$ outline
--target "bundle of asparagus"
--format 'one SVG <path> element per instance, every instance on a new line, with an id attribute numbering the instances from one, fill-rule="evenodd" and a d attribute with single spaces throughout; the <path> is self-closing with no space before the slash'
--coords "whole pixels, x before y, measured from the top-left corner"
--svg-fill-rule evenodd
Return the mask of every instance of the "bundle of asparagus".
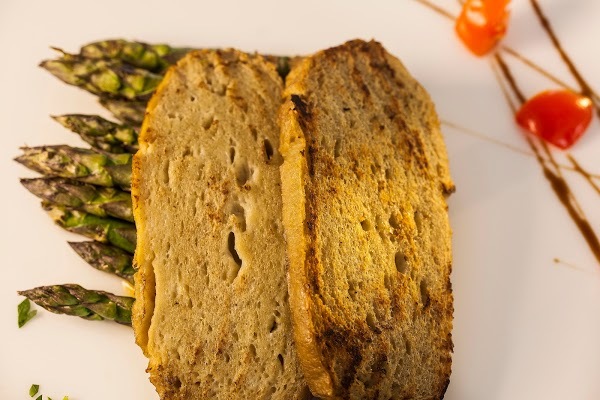
<path id="1" fill-rule="evenodd" d="M 59 59 L 42 61 L 41 66 L 66 83 L 77 86 L 99 97 L 100 104 L 110 111 L 120 123 L 116 123 L 95 115 L 72 114 L 52 117 L 92 146 L 90 150 L 61 145 L 22 148 L 23 154 L 14 160 L 44 176 L 39 178 L 20 180 L 24 187 L 43 200 L 43 207 L 57 224 L 67 230 L 93 239 L 93 241 L 68 243 L 93 268 L 115 275 L 133 284 L 132 254 L 135 249 L 136 234 L 129 191 L 131 180 L 131 154 L 137 150 L 137 134 L 144 115 L 146 102 L 160 81 L 167 67 L 183 56 L 189 49 L 120 40 L 109 40 L 84 45 L 78 54 L 69 54 L 61 50 Z M 109 319 L 122 324 L 131 324 L 131 309 L 134 299 L 101 291 L 88 290 L 73 284 L 40 287 L 18 292 L 49 311 L 95 320 Z"/>

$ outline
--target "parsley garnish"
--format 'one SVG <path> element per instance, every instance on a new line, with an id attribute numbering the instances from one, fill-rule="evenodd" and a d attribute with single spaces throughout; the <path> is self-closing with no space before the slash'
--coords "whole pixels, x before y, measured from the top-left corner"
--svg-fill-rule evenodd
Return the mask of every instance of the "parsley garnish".
<path id="1" fill-rule="evenodd" d="M 32 384 L 29 390 L 29 393 L 30 397 L 33 397 L 38 393 L 39 389 L 39 385 L 35 384 Z M 21 325 L 20 325 L 18 326 L 23 326 Z M 20 308 L 20 305 L 19 306 Z"/>
<path id="2" fill-rule="evenodd" d="M 37 310 L 31 310 L 31 305 L 29 299 L 25 298 L 18 306 L 18 325 L 20 329 L 23 326 L 37 314 Z M 33 397 L 39 388 L 39 385 L 33 385 L 32 388 L 33 390 L 33 386 L 36 386 L 36 392 L 30 397 Z"/>

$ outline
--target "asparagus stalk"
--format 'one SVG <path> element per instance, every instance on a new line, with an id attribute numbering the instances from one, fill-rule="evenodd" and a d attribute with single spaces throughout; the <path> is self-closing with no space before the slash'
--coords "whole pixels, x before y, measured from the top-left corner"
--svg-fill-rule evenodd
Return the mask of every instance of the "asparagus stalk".
<path id="1" fill-rule="evenodd" d="M 139 68 L 145 69 L 149 71 L 160 73 L 165 71 L 169 65 L 173 64 L 192 49 L 186 48 L 174 48 L 165 44 L 151 44 L 120 39 L 95 42 L 85 45 L 81 49 L 80 56 L 92 59 L 108 59 L 119 60 Z"/>
<path id="2" fill-rule="evenodd" d="M 142 101 L 134 101 L 114 99 L 105 97 L 101 97 L 99 101 L 102 106 L 112 113 L 115 118 L 124 123 L 134 126 L 141 126 L 145 114 L 146 102 Z"/>
<path id="3" fill-rule="evenodd" d="M 136 229 L 134 224 L 111 218 L 103 218 L 84 212 L 75 210 L 59 205 L 43 202 L 43 207 L 57 224 L 66 230 L 79 234 L 103 243 L 109 243 L 131 253 L 135 252 L 136 240 Z"/>
<path id="4" fill-rule="evenodd" d="M 132 261 L 132 256 L 125 251 L 117 247 L 95 241 L 87 241 L 85 242 L 68 242 L 72 249 L 91 266 L 96 269 L 119 276 L 133 284 L 134 280 L 133 278 L 135 271 Z"/>
<path id="5" fill-rule="evenodd" d="M 49 202 L 92 214 L 101 217 L 112 217 L 128 221 L 133 222 L 133 217 L 132 202 L 130 193 L 115 188 L 101 187 L 96 186 L 62 178 L 55 178 L 41 177 L 43 178 L 21 179 L 21 184 L 33 194 L 40 198 Z"/>
<path id="6" fill-rule="evenodd" d="M 134 301 L 132 297 L 119 296 L 103 291 L 88 290 L 76 284 L 65 284 L 61 285 L 44 286 L 17 292 L 21 295 L 26 297 L 40 306 L 53 313 L 70 315 L 79 317 L 90 320 L 111 320 L 124 325 L 131 325 L 131 311 Z"/>
<path id="7" fill-rule="evenodd" d="M 14 160 L 35 171 L 48 176 L 55 176 L 74 179 L 86 183 L 109 187 L 118 186 L 129 191 L 131 183 L 131 154 L 112 154 L 91 150 L 71 147 L 64 145 L 54 145 L 56 146 L 23 147 L 23 154 Z"/>
<path id="8" fill-rule="evenodd" d="M 189 51 L 194 50 L 187 48 L 172 48 L 167 45 L 154 45 L 145 43 L 131 42 L 119 39 L 96 42 L 82 47 L 80 54 L 72 55 L 58 49 L 63 55 L 57 59 L 43 61 L 40 66 L 50 72 L 65 83 L 82 88 L 93 94 L 105 97 L 131 100 L 135 99 L 146 101 L 162 79 L 164 72 L 168 66 L 174 63 Z M 285 79 L 292 65 L 298 62 L 301 58 L 295 57 L 264 55 L 265 59 L 274 64 L 280 76 Z"/>
<path id="9" fill-rule="evenodd" d="M 148 99 L 150 94 L 154 91 L 162 79 L 163 75 L 153 73 L 144 69 L 134 67 L 117 60 L 90 59 L 77 55 L 63 54 L 62 58 L 44 61 L 39 65 L 64 82 L 84 89 L 93 94 L 126 99 Z"/>
<path id="10" fill-rule="evenodd" d="M 68 129 L 80 135 L 82 139 L 97 149 L 112 153 L 135 153 L 138 148 L 137 140 L 138 138 L 137 130 L 129 125 L 119 124 L 113 122 L 96 115 L 68 114 L 69 115 L 55 116 L 51 117 Z"/>

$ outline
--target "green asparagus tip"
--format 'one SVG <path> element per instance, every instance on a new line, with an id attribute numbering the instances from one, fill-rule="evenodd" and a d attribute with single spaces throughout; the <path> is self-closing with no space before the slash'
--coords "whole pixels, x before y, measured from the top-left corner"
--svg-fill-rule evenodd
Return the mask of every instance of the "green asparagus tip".
<path id="1" fill-rule="evenodd" d="M 76 284 L 63 284 L 33 288 L 29 290 L 19 292 L 19 294 L 25 296 L 29 299 L 50 312 L 75 316 L 90 320 L 112 320 L 120 324 L 131 325 L 131 309 L 135 300 L 130 297 L 116 295 L 102 291 L 88 290 Z"/>

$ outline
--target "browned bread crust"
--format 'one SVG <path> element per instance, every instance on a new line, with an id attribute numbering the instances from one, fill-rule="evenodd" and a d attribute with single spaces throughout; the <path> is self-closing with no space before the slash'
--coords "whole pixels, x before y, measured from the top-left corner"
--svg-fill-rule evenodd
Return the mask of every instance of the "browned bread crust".
<path id="1" fill-rule="evenodd" d="M 304 374 L 314 396 L 333 399 L 441 399 L 449 382 L 452 346 L 451 235 L 445 198 L 454 188 L 449 172 L 445 147 L 433 104 L 424 89 L 413 79 L 400 62 L 378 43 L 356 40 L 318 53 L 306 59 L 289 74 L 284 96 L 285 102 L 280 111 L 283 199 L 283 217 L 290 265 L 288 282 L 295 340 Z"/>

